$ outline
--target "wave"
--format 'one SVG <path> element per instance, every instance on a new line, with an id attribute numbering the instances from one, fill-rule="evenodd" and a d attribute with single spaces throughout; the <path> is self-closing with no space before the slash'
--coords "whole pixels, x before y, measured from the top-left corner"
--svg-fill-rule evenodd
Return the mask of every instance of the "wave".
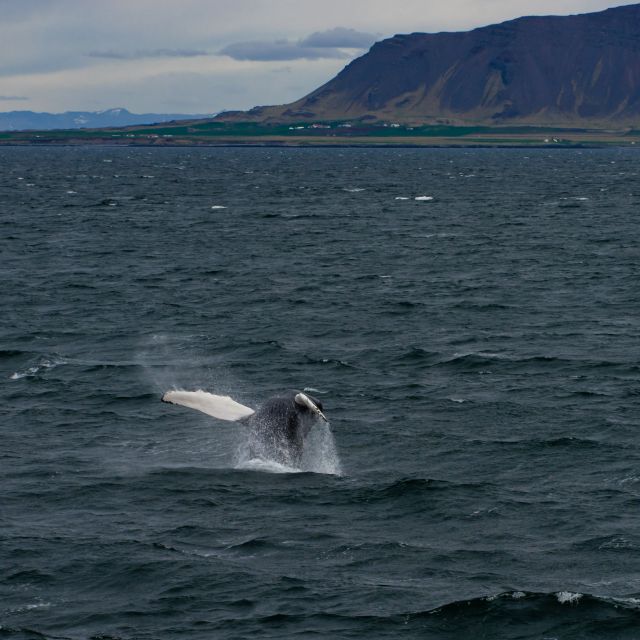
<path id="1" fill-rule="evenodd" d="M 515 590 L 467 600 L 456 601 L 431 610 L 407 615 L 407 623 L 424 621 L 426 627 L 451 632 L 454 625 L 457 632 L 482 629 L 482 637 L 519 638 L 523 640 L 545 637 L 579 638 L 583 639 L 636 638 L 640 622 L 640 600 L 635 598 L 619 598 L 593 595 L 565 590 L 547 593 L 532 592 Z M 452 632 L 450 636 L 445 633 L 443 637 L 457 637 Z"/>
<path id="2" fill-rule="evenodd" d="M 412 347 L 395 357 L 396 361 L 402 363 L 421 364 L 427 367 L 438 367 L 475 369 L 489 366 L 500 367 L 512 367 L 531 366 L 541 369 L 568 367 L 572 368 L 579 367 L 606 369 L 623 369 L 627 371 L 634 371 L 639 366 L 631 362 L 619 362 L 607 360 L 575 359 L 554 355 L 519 355 L 486 351 L 478 351 L 458 352 L 451 354 L 429 351 L 420 347 Z M 598 392 L 580 390 L 571 394 L 581 394 L 606 395 Z"/>
<path id="3" fill-rule="evenodd" d="M 328 637 L 370 637 L 383 640 L 401 637 L 451 639 L 459 640 L 460 638 L 538 640 L 542 638 L 570 640 L 634 640 L 638 638 L 637 630 L 640 623 L 640 601 L 633 598 L 608 598 L 568 591 L 541 593 L 522 591 L 510 591 L 488 596 L 452 602 L 433 609 L 403 613 L 384 613 L 372 607 L 354 612 L 318 611 L 311 614 L 301 613 L 267 613 L 251 618 L 257 629 L 267 625 L 279 628 L 281 637 L 291 630 L 312 628 Z"/>
<path id="4" fill-rule="evenodd" d="M 550 448 L 592 449 L 616 451 L 628 445 L 589 438 L 583 438 L 575 436 L 561 436 L 546 438 L 537 437 L 531 438 L 527 437 L 504 439 L 494 439 L 490 438 L 486 439 L 474 438 L 467 441 L 471 445 L 483 445 L 490 444 L 505 447 L 521 448 L 532 451 L 541 449 Z"/>
<path id="5" fill-rule="evenodd" d="M 233 543 L 225 547 L 225 551 L 230 551 L 244 553 L 253 553 L 259 551 L 267 551 L 275 549 L 279 549 L 285 546 L 281 543 L 277 542 L 261 537 L 253 537 L 255 538 L 250 538 L 241 542 Z"/>
<path id="6" fill-rule="evenodd" d="M 348 491 L 345 497 L 348 503 L 390 502 L 396 504 L 409 502 L 413 505 L 419 498 L 440 493 L 445 493 L 461 491 L 468 492 L 491 487 L 490 483 L 458 483 L 426 478 L 402 478 L 386 484 L 371 486 Z M 334 496 L 334 500 L 339 500 L 339 496 Z"/>
<path id="7" fill-rule="evenodd" d="M 27 377 L 33 377 L 44 371 L 67 363 L 66 359 L 53 357 L 54 358 L 41 358 L 36 364 L 31 366 L 26 369 L 14 372 L 10 377 L 11 380 L 18 380 Z"/>
<path id="8" fill-rule="evenodd" d="M 8 359 L 20 356 L 31 353 L 23 351 L 12 349 L 0 349 L 0 359 Z"/>
<path id="9" fill-rule="evenodd" d="M 304 355 L 306 359 L 309 364 L 329 365 L 339 369 L 356 369 L 357 367 L 350 363 L 340 359 L 336 358 L 319 358 L 308 355 Z"/>

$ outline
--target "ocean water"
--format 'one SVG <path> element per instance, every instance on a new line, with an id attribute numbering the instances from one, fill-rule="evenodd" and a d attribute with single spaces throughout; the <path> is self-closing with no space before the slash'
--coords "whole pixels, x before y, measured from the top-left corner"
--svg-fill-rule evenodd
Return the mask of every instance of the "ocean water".
<path id="1" fill-rule="evenodd" d="M 0 319 L 0 637 L 15 639 L 407 638 L 640 639 L 640 158 L 635 150 L 502 150 L 2 148 L 0 152 L 0 265 L 2 312 Z M 206 389 L 254 406 L 283 389 L 305 389 L 322 400 L 330 425 L 314 429 L 300 470 L 247 456 L 243 428 L 159 400 L 167 388 Z"/>

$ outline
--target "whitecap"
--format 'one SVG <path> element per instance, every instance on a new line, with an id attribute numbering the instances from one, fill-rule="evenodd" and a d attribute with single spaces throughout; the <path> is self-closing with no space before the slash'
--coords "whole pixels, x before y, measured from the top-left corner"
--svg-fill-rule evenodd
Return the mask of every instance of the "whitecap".
<path id="1" fill-rule="evenodd" d="M 484 598 L 485 602 L 491 602 L 497 600 L 501 598 L 510 598 L 516 600 L 524 598 L 527 594 L 521 591 L 514 591 L 509 593 L 498 593 L 489 595 Z"/>
<path id="2" fill-rule="evenodd" d="M 399 196 L 395 197 L 395 200 L 403 200 L 401 201 L 409 200 L 409 197 Z"/>
<path id="3" fill-rule="evenodd" d="M 213 205 L 210 207 L 212 210 L 225 209 L 228 207 L 222 205 Z"/>
<path id="4" fill-rule="evenodd" d="M 343 190 L 352 193 L 361 192 L 367 189 L 363 188 L 346 188 Z"/>
<path id="5" fill-rule="evenodd" d="M 25 611 L 29 611 L 38 609 L 49 608 L 52 604 L 48 602 L 36 602 L 38 603 L 19 605 L 8 610 L 9 613 L 20 613 Z M 0 629 L 2 629 L 2 626 L 0 626 Z"/>
<path id="6" fill-rule="evenodd" d="M 10 377 L 11 380 L 18 380 L 27 377 L 32 377 L 44 370 L 52 368 L 67 362 L 59 358 L 51 360 L 47 359 L 43 359 L 37 364 L 28 368 L 26 370 L 14 372 Z"/>
<path id="7" fill-rule="evenodd" d="M 428 196 L 424 195 L 422 196 L 418 196 L 414 198 L 414 200 L 419 201 L 430 201 L 434 200 L 434 197 L 432 196 Z"/>
<path id="8" fill-rule="evenodd" d="M 640 605 L 640 598 L 629 597 L 625 598 L 626 597 L 612 597 L 611 600 L 615 602 L 636 607 Z"/>
<path id="9" fill-rule="evenodd" d="M 575 593 L 566 591 L 558 592 L 556 594 L 557 599 L 560 604 L 575 604 L 581 599 L 583 594 L 579 593 Z"/>

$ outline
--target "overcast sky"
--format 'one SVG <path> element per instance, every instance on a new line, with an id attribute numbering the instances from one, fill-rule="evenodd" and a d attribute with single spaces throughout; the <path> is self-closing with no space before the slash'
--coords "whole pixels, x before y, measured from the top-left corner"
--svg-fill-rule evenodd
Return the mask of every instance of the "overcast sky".
<path id="1" fill-rule="evenodd" d="M 121 106 L 135 112 L 190 113 L 212 113 L 227 109 L 245 109 L 260 104 L 279 104 L 294 101 L 330 79 L 353 58 L 363 54 L 374 41 L 399 33 L 465 30 L 525 15 L 584 13 L 635 2 L 596 0 L 347 0 L 113 0 L 0 0 L 0 111 L 24 109 L 39 111 L 98 110 Z"/>

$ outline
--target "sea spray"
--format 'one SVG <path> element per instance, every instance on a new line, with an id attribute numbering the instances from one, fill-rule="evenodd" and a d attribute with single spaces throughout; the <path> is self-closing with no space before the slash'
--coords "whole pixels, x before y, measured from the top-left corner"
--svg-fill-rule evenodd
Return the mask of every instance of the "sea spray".
<path id="1" fill-rule="evenodd" d="M 332 475 L 342 475 L 342 469 L 334 437 L 330 428 L 330 424 L 319 420 L 314 426 L 306 439 L 303 454 L 299 466 L 283 463 L 281 453 L 252 438 L 251 434 L 247 431 L 236 452 L 234 468 L 275 473 L 292 473 L 309 472 Z"/>
<path id="2" fill-rule="evenodd" d="M 301 470 L 325 474 L 338 475 L 342 475 L 341 465 L 333 434 L 330 427 L 330 423 L 318 420 L 307 437 L 301 463 Z"/>

